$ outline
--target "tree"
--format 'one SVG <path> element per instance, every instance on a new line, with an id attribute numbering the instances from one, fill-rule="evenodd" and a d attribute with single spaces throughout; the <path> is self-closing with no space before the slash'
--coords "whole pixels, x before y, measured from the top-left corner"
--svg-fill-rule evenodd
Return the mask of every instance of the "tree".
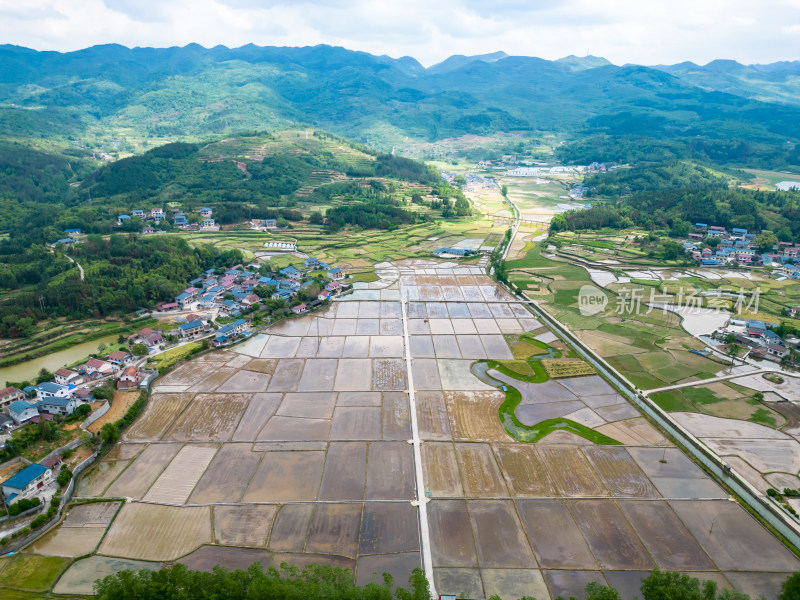
<path id="1" fill-rule="evenodd" d="M 324 224 L 324 219 L 320 211 L 314 211 L 310 213 L 309 220 L 309 224 L 320 225 Z"/>
<path id="2" fill-rule="evenodd" d="M 795 573 L 787 578 L 782 585 L 781 589 L 777 597 L 778 600 L 796 600 L 800 599 L 800 573 Z"/>
<path id="3" fill-rule="evenodd" d="M 759 250 L 763 252 L 766 252 L 770 250 L 779 243 L 778 237 L 774 233 L 767 231 L 762 233 L 755 239 L 755 243 Z"/>
<path id="4" fill-rule="evenodd" d="M 595 582 L 590 582 L 586 587 L 586 600 L 621 600 L 617 590 L 611 587 L 602 585 Z"/>
<path id="5" fill-rule="evenodd" d="M 41 419 L 38 424 L 38 436 L 43 440 L 48 442 L 52 441 L 56 438 L 58 434 L 58 430 L 53 422 L 43 419 Z"/>
<path id="6" fill-rule="evenodd" d="M 501 192 L 502 196 L 507 198 L 508 193 L 508 189 L 507 185 L 502 185 L 501 190 Z"/>
<path id="7" fill-rule="evenodd" d="M 132 353 L 136 356 L 141 356 L 148 355 L 149 351 L 146 345 L 142 343 L 137 343 L 139 344 L 134 345 L 132 349 Z"/>
<path id="8" fill-rule="evenodd" d="M 106 344 L 101 342 L 98 346 L 98 353 L 102 353 L 107 349 L 107 345 Z"/>
<path id="9" fill-rule="evenodd" d="M 53 373 L 49 372 L 46 368 L 41 368 L 37 376 L 36 384 L 39 384 L 48 381 L 52 380 L 54 377 Z"/>
<path id="10" fill-rule="evenodd" d="M 71 471 L 63 466 L 57 477 L 57 482 L 60 487 L 65 487 L 69 482 L 72 477 Z"/>
<path id="11" fill-rule="evenodd" d="M 100 431 L 100 435 L 101 441 L 105 444 L 112 444 L 118 439 L 119 435 L 119 431 L 115 423 L 107 423 L 102 426 Z"/>

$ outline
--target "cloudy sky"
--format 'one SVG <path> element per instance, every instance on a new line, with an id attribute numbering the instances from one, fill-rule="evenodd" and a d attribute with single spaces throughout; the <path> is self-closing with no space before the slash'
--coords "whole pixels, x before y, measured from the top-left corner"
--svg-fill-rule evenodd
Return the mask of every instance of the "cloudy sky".
<path id="1" fill-rule="evenodd" d="M 69 51 L 93 45 L 114 42 L 129 46 L 174 46 L 195 42 L 208 47 L 219 44 L 234 47 L 246 44 L 303 46 L 324 43 L 398 57 L 410 54 L 427 66 L 454 54 L 474 54 L 503 50 L 511 54 L 535 56 L 552 59 L 571 54 L 604 56 L 616 64 L 631 62 L 644 64 L 671 63 L 689 60 L 703 64 L 719 57 L 750 63 L 800 59 L 800 0 L 485 0 L 293 0 L 0 0 L 0 41 L 45 50 Z"/>

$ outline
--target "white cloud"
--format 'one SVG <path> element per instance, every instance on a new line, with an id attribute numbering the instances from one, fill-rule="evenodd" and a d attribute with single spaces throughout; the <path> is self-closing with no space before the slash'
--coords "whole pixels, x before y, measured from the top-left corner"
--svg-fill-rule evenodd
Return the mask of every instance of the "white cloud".
<path id="1" fill-rule="evenodd" d="M 619 64 L 630 62 L 649 64 L 681 62 L 688 59 L 701 64 L 717 58 L 730 58 L 747 63 L 800 59 L 800 0 L 766 0 L 757 4 L 749 0 L 673 0 L 669 2 L 643 2 L 639 0 L 503 0 L 492 2 L 473 0 L 383 0 L 379 3 L 362 0 L 75 0 L 0 0 L 0 41 L 42 49 L 73 50 L 96 44 L 113 42 L 131 46 L 173 46 L 196 42 L 208 47 L 220 44 L 234 47 L 246 44 L 302 46 L 324 43 L 391 56 L 411 55 L 428 65 L 454 54 L 474 54 L 504 50 L 510 54 L 537 56 L 550 59 L 589 52 Z"/>

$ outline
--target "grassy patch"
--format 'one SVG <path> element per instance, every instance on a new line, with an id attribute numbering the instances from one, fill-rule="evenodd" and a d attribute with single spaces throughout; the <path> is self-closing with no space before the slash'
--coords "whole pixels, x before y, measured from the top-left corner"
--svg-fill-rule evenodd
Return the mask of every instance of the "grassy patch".
<path id="1" fill-rule="evenodd" d="M 34 555 L 22 555 L 11 561 L 0 574 L 0 586 L 20 588 L 37 591 L 45 591 L 49 589 L 57 577 L 70 561 L 68 559 L 53 557 L 46 557 Z"/>
<path id="2" fill-rule="evenodd" d="M 595 371 L 592 366 L 579 359 L 550 359 L 548 360 L 542 360 L 541 363 L 545 370 L 551 378 L 564 378 L 582 376 L 594 375 Z"/>
<path id="3" fill-rule="evenodd" d="M 696 412 L 696 408 L 681 394 L 681 390 L 669 390 L 664 392 L 660 392 L 652 395 L 651 398 L 659 407 L 668 412 Z"/>
<path id="4" fill-rule="evenodd" d="M 161 373 L 165 372 L 182 360 L 197 353 L 202 347 L 201 342 L 192 342 L 185 345 L 169 350 L 154 357 L 148 360 L 148 366 L 154 366 Z"/>
<path id="5" fill-rule="evenodd" d="M 718 397 L 709 389 L 701 387 L 687 387 L 682 390 L 684 394 L 690 401 L 699 406 L 716 403 L 723 399 Z"/>
<path id="6" fill-rule="evenodd" d="M 778 425 L 774 413 L 763 407 L 758 407 L 747 420 L 772 427 L 776 429 Z"/>
<path id="7" fill-rule="evenodd" d="M 637 372 L 633 372 L 625 373 L 625 375 L 634 385 L 640 389 L 651 389 L 665 386 L 665 382 L 651 374 L 643 371 L 639 371 Z"/>

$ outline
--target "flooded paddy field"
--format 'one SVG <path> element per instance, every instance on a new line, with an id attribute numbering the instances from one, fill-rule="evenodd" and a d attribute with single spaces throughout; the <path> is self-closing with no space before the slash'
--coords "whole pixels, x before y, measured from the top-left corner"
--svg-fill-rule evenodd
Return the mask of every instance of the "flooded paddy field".
<path id="1" fill-rule="evenodd" d="M 524 332 L 548 333 L 531 314 L 475 267 L 412 261 L 392 266 L 397 277 L 380 288 L 362 288 L 320 312 L 285 321 L 235 347 L 198 356 L 157 380 L 147 407 L 114 448 L 78 480 L 77 497 L 110 500 L 73 509 L 63 523 L 25 552 L 70 557 L 94 553 L 73 563 L 55 586 L 58 593 L 82 593 L 94 571 L 101 575 L 125 568 L 156 568 L 163 562 L 180 562 L 195 569 L 242 568 L 252 563 L 328 564 L 351 569 L 358 584 L 377 580 L 385 570 L 404 583 L 413 567 L 428 567 L 437 592 L 482 599 L 496 593 L 505 598 L 580 596 L 589 581 L 618 585 L 624 600 L 638 594 L 638 583 L 652 567 L 687 572 L 739 589 L 775 597 L 777 582 L 800 568 L 800 561 L 597 375 L 514 383 L 523 397 L 515 416 L 534 427 L 549 413 L 611 437 L 619 445 L 597 445 L 573 432 L 557 428 L 534 443 L 518 442 L 498 416 L 506 394 L 471 374 L 474 361 L 515 359 L 510 344 Z M 414 447 L 408 440 L 419 439 L 421 481 L 417 481 Z M 420 510 L 426 510 L 431 531 L 420 529 Z M 422 560 L 428 546 L 432 563 Z M 417 489 L 426 490 L 419 505 Z"/>

